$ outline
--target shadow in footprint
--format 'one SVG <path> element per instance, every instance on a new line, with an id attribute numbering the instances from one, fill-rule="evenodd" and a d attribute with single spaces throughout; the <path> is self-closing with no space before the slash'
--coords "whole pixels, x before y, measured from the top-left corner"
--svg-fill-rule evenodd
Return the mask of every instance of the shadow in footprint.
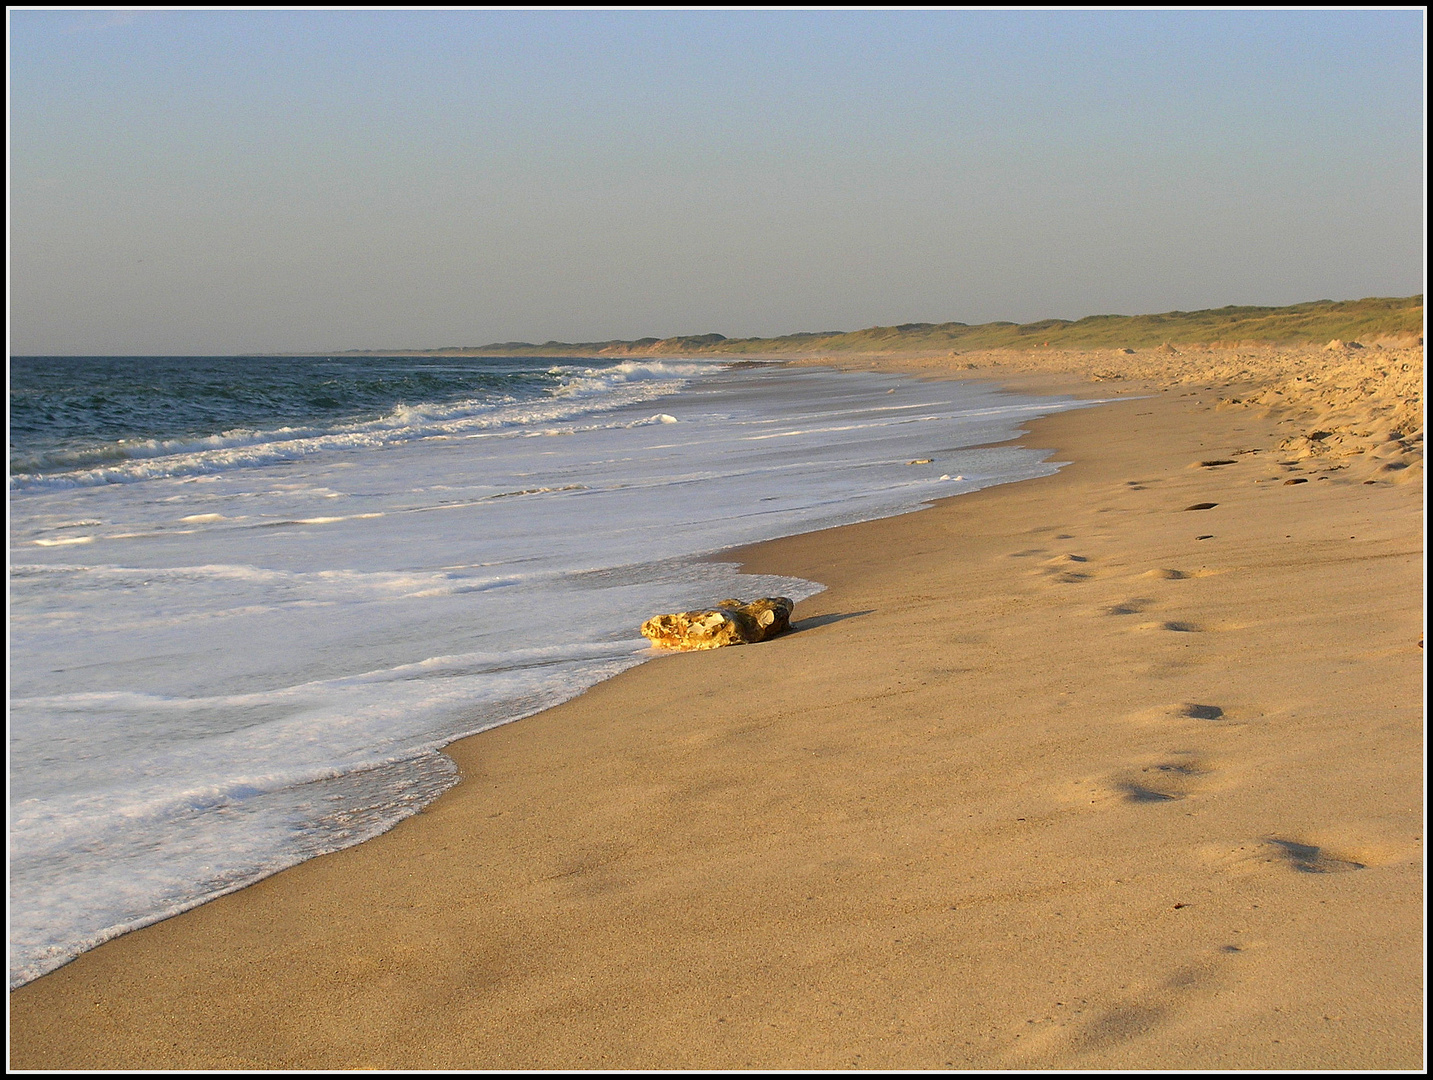
<path id="1" fill-rule="evenodd" d="M 1132 1004 L 1110 1010 L 1087 1026 L 1074 1037 L 1074 1045 L 1081 1050 L 1095 1050 L 1126 1043 L 1149 1032 L 1162 1023 L 1167 1012 L 1163 1007 Z"/>
<path id="2" fill-rule="evenodd" d="M 1321 874 L 1347 872 L 1366 868 L 1364 864 L 1335 857 L 1327 854 L 1318 846 L 1269 837 L 1266 841 L 1274 847 L 1287 863 L 1300 872 Z"/>
<path id="3" fill-rule="evenodd" d="M 1204 775 L 1204 770 L 1189 763 L 1166 763 L 1154 767 L 1157 771 L 1189 777 Z"/>
<path id="4" fill-rule="evenodd" d="M 1168 621 L 1163 624 L 1163 629 L 1170 631 L 1189 633 L 1201 632 L 1201 628 L 1196 624 L 1183 621 Z"/>
<path id="5" fill-rule="evenodd" d="M 1220 706 L 1191 703 L 1183 705 L 1181 713 L 1184 717 L 1203 720 L 1219 720 L 1224 718 L 1225 712 Z"/>
<path id="6" fill-rule="evenodd" d="M 1122 793 L 1126 801 L 1141 804 L 1160 803 L 1179 800 L 1185 796 L 1178 794 L 1165 793 L 1136 783 L 1128 782 L 1115 784 L 1116 789 Z"/>
<path id="7" fill-rule="evenodd" d="M 1042 565 L 1043 572 L 1057 582 L 1074 583 L 1090 579 L 1092 575 L 1084 569 L 1088 561 L 1087 557 L 1071 553 L 1067 553 L 1045 561 Z"/>
<path id="8" fill-rule="evenodd" d="M 1133 598 L 1112 606 L 1106 609 L 1106 614 L 1114 616 L 1137 614 L 1142 613 L 1153 601 L 1143 598 Z"/>

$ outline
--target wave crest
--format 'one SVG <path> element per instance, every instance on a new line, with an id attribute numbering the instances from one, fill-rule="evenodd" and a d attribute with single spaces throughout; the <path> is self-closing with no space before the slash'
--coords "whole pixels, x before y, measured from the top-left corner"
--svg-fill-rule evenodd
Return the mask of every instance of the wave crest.
<path id="1" fill-rule="evenodd" d="M 696 375 L 714 369 L 713 363 L 672 361 L 628 361 L 606 368 L 563 368 L 564 381 L 537 397 L 523 399 L 509 393 L 449 402 L 400 403 L 378 419 L 308 427 L 288 426 L 264 430 L 238 428 L 194 439 L 125 440 L 99 447 L 54 451 L 29 460 L 13 461 L 9 487 L 15 492 L 40 491 L 219 473 L 233 469 L 293 461 L 319 453 L 352 451 L 393 445 L 424 438 L 521 432 L 534 426 L 568 422 L 672 394 Z"/>

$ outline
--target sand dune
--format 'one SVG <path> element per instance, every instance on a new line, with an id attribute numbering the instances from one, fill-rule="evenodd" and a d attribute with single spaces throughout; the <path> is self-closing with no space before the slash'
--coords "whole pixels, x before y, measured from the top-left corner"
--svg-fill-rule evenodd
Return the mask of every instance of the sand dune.
<path id="1" fill-rule="evenodd" d="M 1377 346 L 1351 348 L 1342 342 L 1337 350 L 1326 347 L 1160 348 L 1137 351 L 1002 350 L 959 354 L 837 358 L 797 363 L 825 363 L 854 369 L 923 371 L 1048 385 L 1051 376 L 1065 376 L 1067 389 L 1079 391 L 1082 384 L 1137 384 L 1160 390 L 1215 393 L 1218 407 L 1248 410 L 1276 420 L 1284 431 L 1276 447 L 1286 458 L 1313 459 L 1310 464 L 1349 468 L 1362 479 L 1374 474 L 1404 482 L 1421 477 L 1423 452 L 1423 347 Z M 1412 466 L 1415 472 L 1393 476 Z"/>

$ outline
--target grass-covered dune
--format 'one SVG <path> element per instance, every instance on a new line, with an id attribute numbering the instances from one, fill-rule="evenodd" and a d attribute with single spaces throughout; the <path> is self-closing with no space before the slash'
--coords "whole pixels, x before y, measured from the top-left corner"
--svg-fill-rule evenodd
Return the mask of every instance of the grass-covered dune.
<path id="1" fill-rule="evenodd" d="M 1050 348 L 1073 349 L 1118 348 L 1140 349 L 1162 345 L 1323 344 L 1331 340 L 1395 340 L 1411 344 L 1423 334 L 1423 299 L 1421 295 L 1402 298 L 1368 298 L 1351 301 L 1318 301 L 1283 307 L 1228 306 L 1224 308 L 1132 316 L 1098 315 L 1075 320 L 1050 319 L 1026 324 L 1001 322 L 973 325 L 956 322 L 879 326 L 852 332 L 800 333 L 770 338 L 729 339 L 719 334 L 586 343 L 548 342 L 506 342 L 477 347 L 451 347 L 427 352 L 451 355 L 670 355 L 674 354 L 801 355 L 824 353 L 868 353 Z"/>
<path id="2" fill-rule="evenodd" d="M 1423 320 L 1422 296 L 1395 299 L 1377 298 L 1343 302 L 1321 301 L 1279 308 L 1250 306 L 1132 316 L 1110 315 L 1091 316 L 1075 321 L 1053 319 L 1024 324 L 998 322 L 972 326 L 956 323 L 876 327 L 844 334 L 804 335 L 723 343 L 723 351 L 874 351 L 918 349 L 1073 348 L 1144 348 L 1167 344 L 1322 344 L 1333 339 L 1421 336 Z"/>

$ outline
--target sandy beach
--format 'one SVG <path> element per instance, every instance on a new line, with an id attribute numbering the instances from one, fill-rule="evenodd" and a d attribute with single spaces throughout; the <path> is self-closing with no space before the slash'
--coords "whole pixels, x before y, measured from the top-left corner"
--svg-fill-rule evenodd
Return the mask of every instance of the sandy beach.
<path id="1" fill-rule="evenodd" d="M 21 1069 L 376 1068 L 913 1068 L 1418 1069 L 1423 1065 L 1422 348 L 1372 348 L 1047 352 L 842 358 L 842 366 L 978 379 L 1106 402 L 1039 420 L 1020 441 L 1070 463 L 1055 475 L 948 499 L 918 513 L 779 540 L 733 553 L 749 570 L 813 578 L 829 588 L 795 609 L 795 631 L 767 644 L 658 658 L 543 714 L 450 745 L 464 782 L 390 832 L 106 944 L 11 994 L 10 1066 Z"/>

